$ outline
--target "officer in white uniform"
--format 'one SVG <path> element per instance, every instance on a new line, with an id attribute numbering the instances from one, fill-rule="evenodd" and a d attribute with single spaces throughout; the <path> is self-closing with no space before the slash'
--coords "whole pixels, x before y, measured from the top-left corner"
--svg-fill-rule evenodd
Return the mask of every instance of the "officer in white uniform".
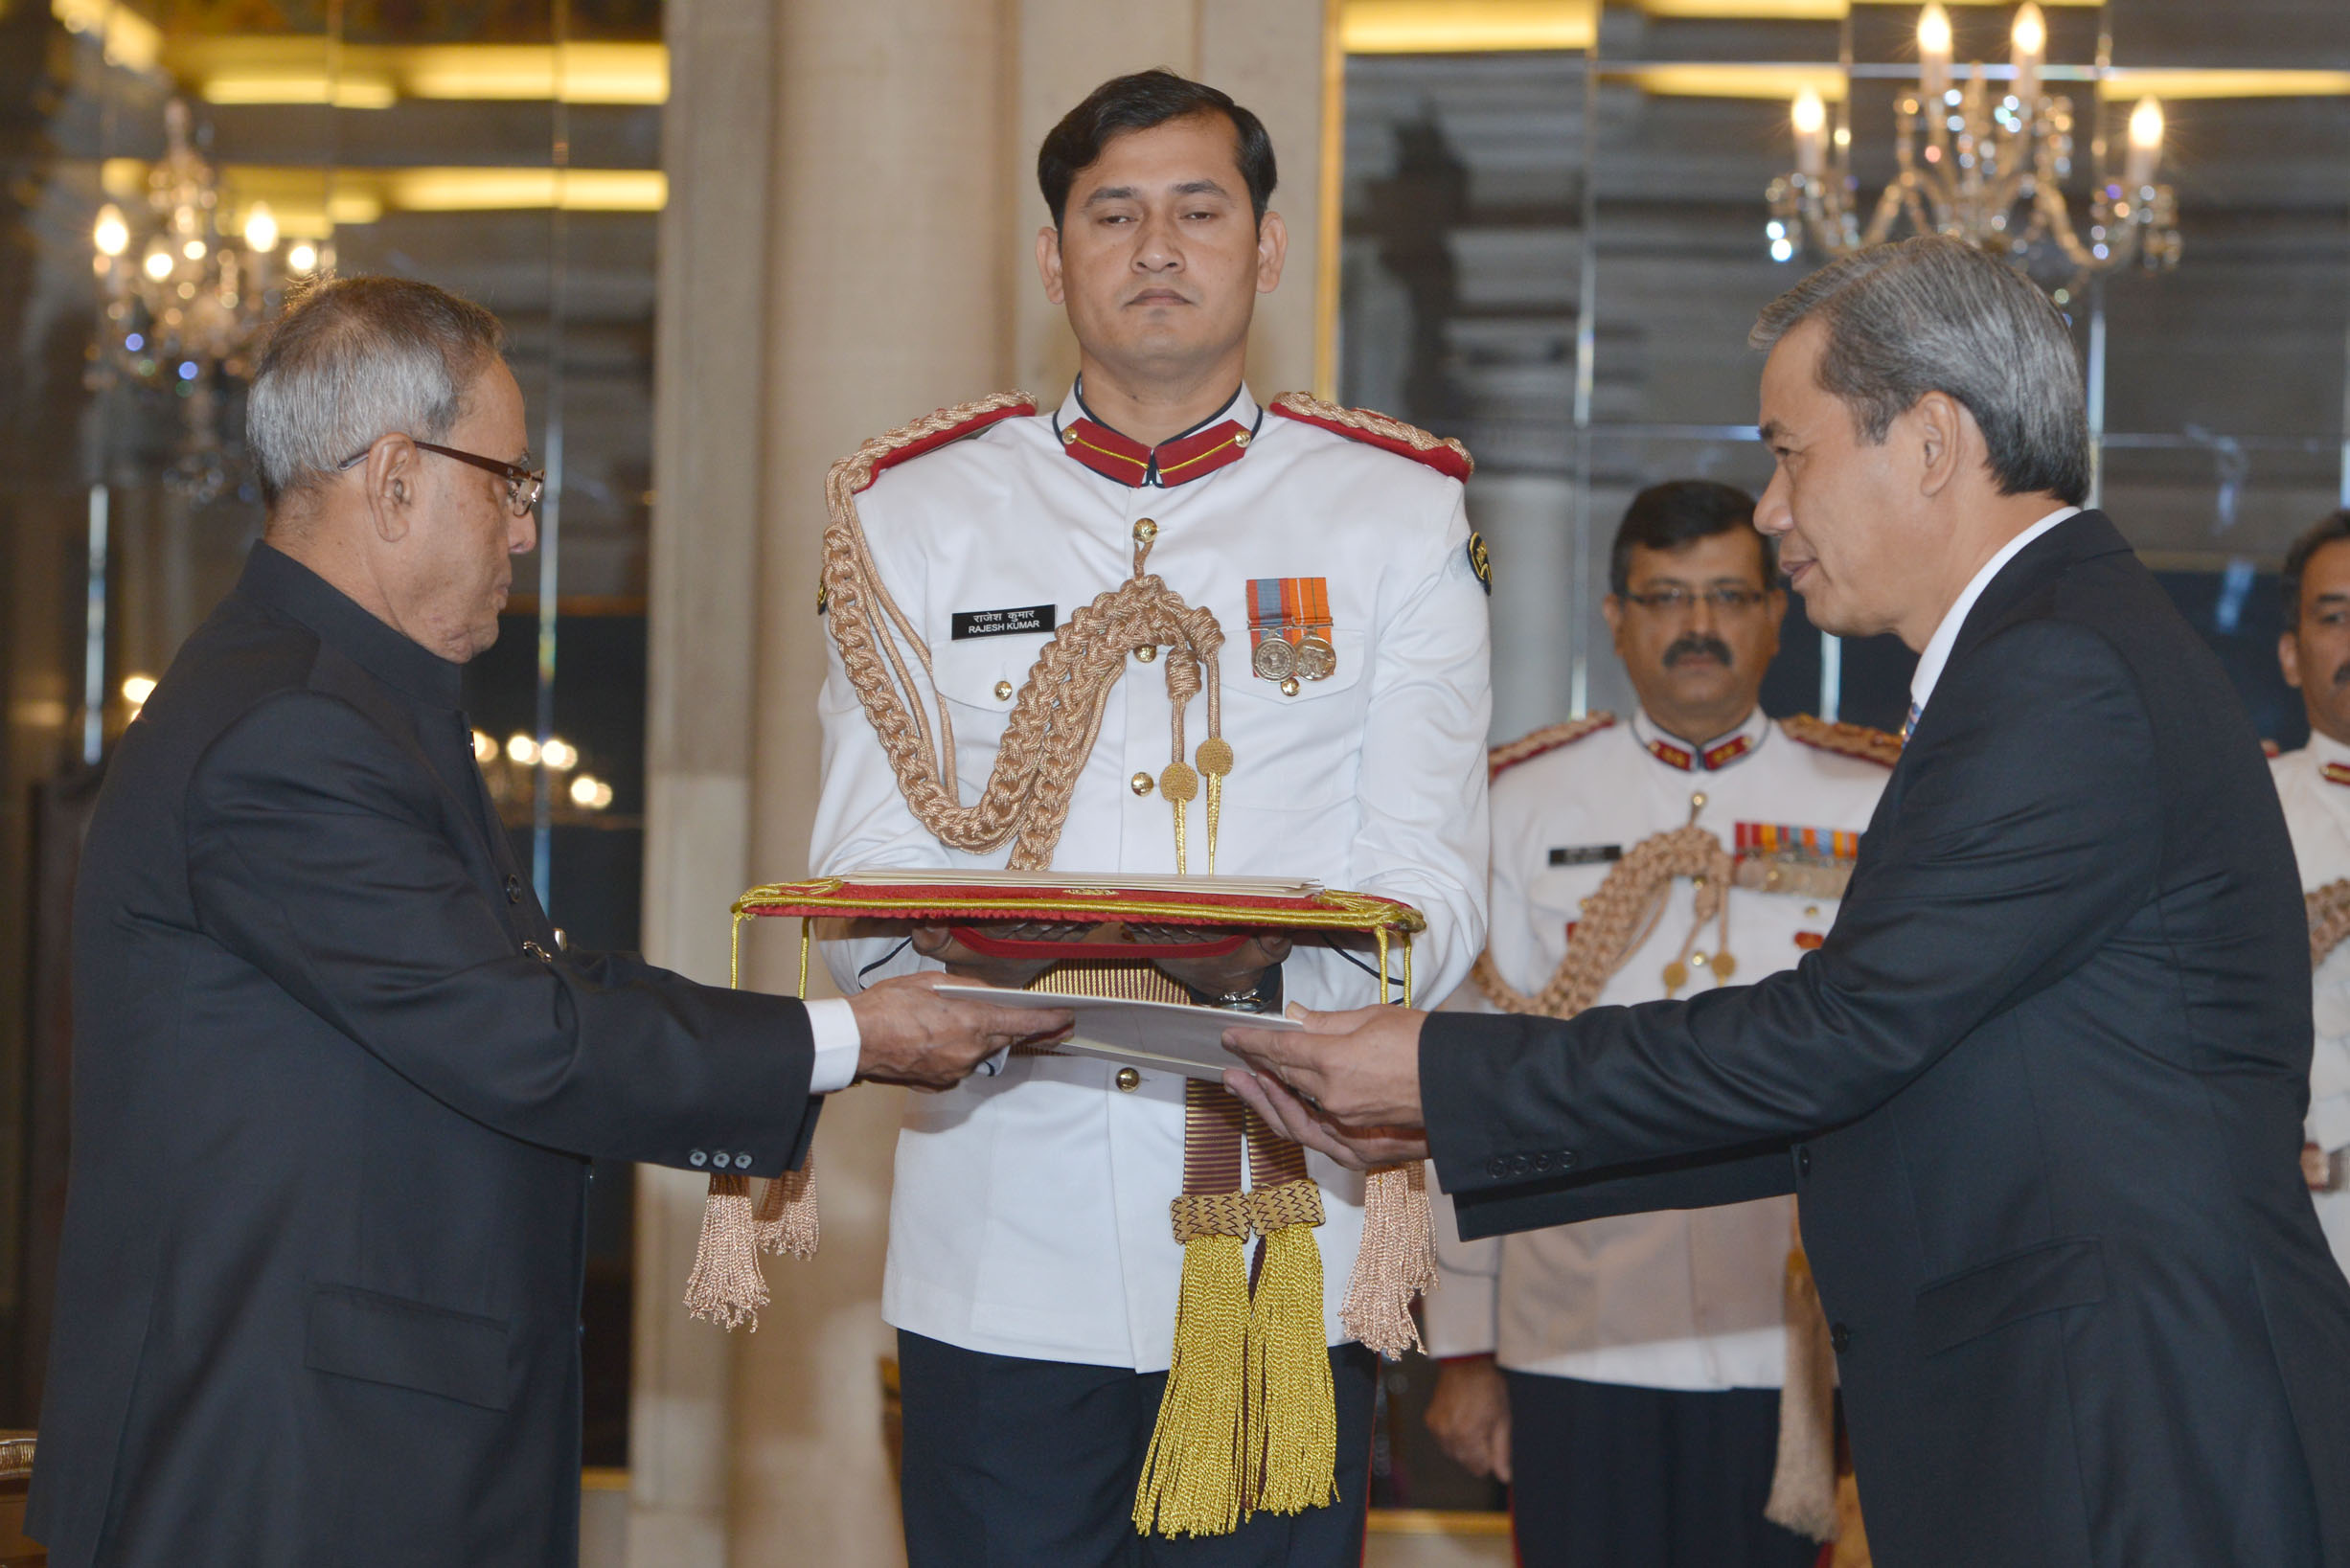
<path id="1" fill-rule="evenodd" d="M 926 640 L 937 690 L 947 699 L 964 803 L 988 778 L 1014 698 L 1056 625 L 1131 576 L 1137 538 L 1152 540 L 1147 569 L 1221 625 L 1221 724 L 1236 759 L 1221 803 L 1216 872 L 1307 878 L 1407 901 L 1427 918 L 1412 955 L 1423 998 L 1458 986 L 1484 940 L 1488 648 L 1483 557 L 1462 509 L 1467 454 L 1418 432 L 1308 402 L 1266 408 L 1240 382 L 1251 305 L 1279 277 L 1280 217 L 1262 212 L 1273 167 L 1261 125 L 1219 92 L 1157 71 L 1106 83 L 1046 140 L 1038 173 L 1057 223 L 1039 238 L 1048 295 L 1066 304 L 1080 345 L 1083 380 L 1055 409 L 997 420 L 886 470 L 856 500 L 879 580 Z M 906 1527 L 912 1563 L 1355 1563 L 1360 1555 L 1374 1359 L 1343 1334 L 1337 1315 L 1358 1245 L 1362 1178 L 1312 1155 L 1327 1218 L 1317 1230 L 1339 1420 L 1336 1506 L 1248 1519 L 1234 1535 L 1140 1540 L 1129 1516 L 1170 1358 L 1182 1262 L 1169 1210 L 1183 1182 L 1184 1079 L 1072 1056 L 1012 1056 L 997 1076 L 912 1102 L 898 1148 L 882 1313 L 901 1331 Z M 1138 655 L 1113 689 L 1052 861 L 1056 871 L 1167 875 L 1176 871 L 1174 813 L 1155 782 L 1170 759 L 1170 699 L 1160 668 Z M 819 870 L 1000 866 L 1004 857 L 949 851 L 909 810 L 835 650 L 822 702 L 824 781 L 810 861 Z M 1337 1010 L 1376 1001 L 1380 984 L 1359 955 L 1307 940 L 1252 943 L 1237 975 L 1164 965 L 1202 1000 Z M 958 970 L 1017 985 L 1038 970 L 991 967 L 934 930 L 906 943 L 828 943 L 825 959 L 844 990 L 943 958 Z M 1188 870 L 1206 870 L 1202 803 L 1189 806 Z"/>
<path id="2" fill-rule="evenodd" d="M 2273 758 L 2272 769 L 2305 891 L 2350 877 L 2350 510 L 2328 515 L 2295 542 L 2286 560 L 2282 580 L 2286 625 L 2279 649 L 2285 679 L 2301 691 L 2312 734 L 2305 748 Z M 2345 1166 L 2350 1164 L 2350 943 L 2343 943 L 2323 959 L 2315 975 L 2311 1101 L 2305 1126 L 2304 1165 L 2320 1221 L 2338 1262 L 2350 1271 L 2350 1192 L 2345 1191 Z"/>
<path id="3" fill-rule="evenodd" d="M 1790 1197 L 1719 1208 L 1629 1216 L 1461 1244 L 1439 1205 L 1441 1285 L 1426 1302 L 1429 1350 L 1446 1362 L 1426 1419 L 1445 1447 L 1475 1470 L 1511 1479 L 1519 1559 L 1528 1568 L 1730 1568 L 1809 1564 L 1817 1545 L 1762 1518 L 1772 1474 L 1785 1352 L 1783 1284 L 1793 1230 Z M 1693 882 L 1677 878 L 1652 933 L 1599 995 L 1601 1005 L 1635 1004 L 1792 966 L 1831 929 L 1840 877 L 1872 813 L 1897 742 L 1877 732 L 1804 719 L 1774 725 L 1756 705 L 1785 607 L 1769 541 L 1752 529 L 1753 500 L 1728 486 L 1689 480 L 1652 488 L 1633 500 L 1614 541 L 1608 617 L 1642 707 L 1626 720 L 1597 715 L 1495 749 L 1491 955 L 1501 981 L 1524 994 L 1538 992 L 1559 966 L 1582 907 L 1620 856 L 1652 835 L 1697 822 L 1733 850 L 1787 861 L 1795 894 L 1733 889 L 1725 917 L 1697 929 Z"/>

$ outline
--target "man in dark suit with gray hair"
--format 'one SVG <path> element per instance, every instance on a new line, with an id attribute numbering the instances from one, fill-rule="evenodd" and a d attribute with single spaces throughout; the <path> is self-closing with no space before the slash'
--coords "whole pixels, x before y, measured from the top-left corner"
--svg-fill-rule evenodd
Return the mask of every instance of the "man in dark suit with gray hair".
<path id="1" fill-rule="evenodd" d="M 75 912 L 73 1165 L 30 1530 L 62 1565 L 564 1565 L 577 1560 L 581 1380 L 578 1330 L 588 1156 L 774 1176 L 802 1164 L 823 1094 L 861 1077 L 946 1087 L 993 1052 L 1068 1017 L 946 1001 L 924 975 L 815 1004 L 698 986 L 628 955 L 569 955 L 519 871 L 475 764 L 460 696 L 460 666 L 493 643 L 514 556 L 532 548 L 540 475 L 528 466 L 522 399 L 490 313 L 422 283 L 377 278 L 329 283 L 289 310 L 254 379 L 249 425 L 270 519 L 237 589 L 190 639 L 113 756 L 89 834 Z"/>
<path id="2" fill-rule="evenodd" d="M 1310 1034 L 1228 1035 L 1255 1070 L 1229 1079 L 1285 1131 L 1359 1164 L 1430 1151 L 1466 1234 L 1488 1234 L 1652 1208 L 1695 1207 L 1792 1191 L 1836 1349 L 1873 1555 L 1886 1568 L 2350 1566 L 2350 1287 L 2327 1254 L 2298 1166 L 2311 1044 L 2308 940 L 2292 851 L 2255 737 L 2221 668 L 2103 514 L 2078 510 L 2089 484 L 2083 387 L 2065 324 L 2019 273 L 1957 241 L 1932 237 L 1867 250 L 1825 267 L 1763 313 L 1762 434 L 1778 466 L 1756 516 L 1817 625 L 1845 636 L 1894 632 L 1919 653 L 1907 747 L 1887 784 L 1832 932 L 1794 970 L 1679 1001 L 1590 1010 L 1570 1020 L 1374 1011 L 1312 1018 Z"/>

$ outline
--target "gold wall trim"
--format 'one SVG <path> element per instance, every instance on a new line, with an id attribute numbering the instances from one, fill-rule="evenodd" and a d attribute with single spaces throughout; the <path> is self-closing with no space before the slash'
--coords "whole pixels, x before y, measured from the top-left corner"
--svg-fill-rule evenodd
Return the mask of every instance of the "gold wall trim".
<path id="1" fill-rule="evenodd" d="M 1471 1537 L 1507 1537 L 1511 1533 L 1511 1515 L 1500 1511 L 1434 1510 L 1373 1508 L 1367 1511 L 1369 1534 L 1437 1535 Z"/>
<path id="2" fill-rule="evenodd" d="M 1579 50 L 1590 48 L 1596 42 L 1598 0 L 1341 0 L 1340 30 L 1346 54 L 1397 54 Z"/>
<path id="3" fill-rule="evenodd" d="M 373 223 L 388 213 L 561 210 L 569 212 L 650 213 L 664 209 L 668 193 L 666 173 L 658 170 L 555 169 L 548 167 L 445 167 L 371 168 L 227 164 L 218 170 L 223 190 L 224 232 L 240 230 L 254 202 L 267 201 L 283 234 L 289 239 L 322 239 L 336 225 Z M 119 202 L 145 201 L 148 166 L 143 159 L 112 158 L 102 166 L 102 182 L 108 196 Z"/>

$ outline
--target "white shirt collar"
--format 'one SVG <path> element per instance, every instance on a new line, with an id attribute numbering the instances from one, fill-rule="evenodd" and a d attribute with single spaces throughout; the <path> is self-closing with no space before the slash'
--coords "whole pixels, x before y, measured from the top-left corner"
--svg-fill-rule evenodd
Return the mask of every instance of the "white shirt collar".
<path id="1" fill-rule="evenodd" d="M 2308 759 L 2311 769 L 2316 772 L 2328 763 L 2350 765 L 2350 746 L 2313 729 L 2303 753 Z"/>
<path id="2" fill-rule="evenodd" d="M 1911 680 L 1912 715 L 1922 714 L 1950 657 L 1967 616 L 1984 590 L 2004 566 L 2032 542 L 2082 511 L 2080 507 L 2065 506 L 2043 517 L 2015 536 L 1976 572 L 1942 619 L 1921 655 Z"/>

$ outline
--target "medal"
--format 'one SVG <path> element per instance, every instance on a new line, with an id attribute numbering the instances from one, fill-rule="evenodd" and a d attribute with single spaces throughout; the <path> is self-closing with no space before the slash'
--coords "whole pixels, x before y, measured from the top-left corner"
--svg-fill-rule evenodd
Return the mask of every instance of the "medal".
<path id="1" fill-rule="evenodd" d="M 1326 579 L 1250 579 L 1245 592 L 1252 648 L 1251 668 L 1256 676 L 1281 686 L 1285 694 L 1293 694 L 1296 682 L 1326 680 L 1335 670 L 1336 663 Z"/>
<path id="2" fill-rule="evenodd" d="M 1310 631 L 1295 646 L 1294 666 L 1295 673 L 1304 679 L 1317 681 L 1327 678 L 1335 669 L 1335 652 L 1331 643 L 1317 632 Z"/>
<path id="3" fill-rule="evenodd" d="M 1276 682 L 1290 676 L 1298 668 L 1297 649 L 1286 639 L 1276 635 L 1263 638 L 1254 648 L 1251 661 L 1254 673 L 1261 678 Z"/>

